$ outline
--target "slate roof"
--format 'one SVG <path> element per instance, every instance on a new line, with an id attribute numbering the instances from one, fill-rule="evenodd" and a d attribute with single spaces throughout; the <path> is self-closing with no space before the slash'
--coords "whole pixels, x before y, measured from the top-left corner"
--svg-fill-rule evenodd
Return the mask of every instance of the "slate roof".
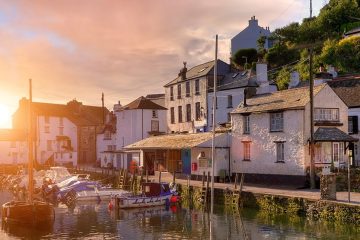
<path id="1" fill-rule="evenodd" d="M 215 60 L 214 60 L 207 62 L 193 67 L 186 72 L 186 79 L 184 80 L 181 79 L 181 76 L 176 77 L 176 78 L 165 85 L 164 87 L 167 87 L 174 84 L 191 79 L 192 79 L 208 75 L 212 70 L 213 69 Z M 227 64 L 221 60 L 218 60 L 218 64 L 222 63 L 223 64 Z"/>
<path id="2" fill-rule="evenodd" d="M 314 140 L 318 142 L 345 142 L 343 141 L 350 142 L 355 142 L 359 140 L 355 138 L 354 138 L 346 133 L 337 128 L 320 128 L 322 127 L 318 128 L 314 134 Z"/>
<path id="3" fill-rule="evenodd" d="M 309 88 L 304 87 L 302 88 L 297 88 L 280 91 L 275 92 L 266 94 L 258 95 L 246 100 L 247 102 L 247 106 L 244 106 L 242 102 L 232 113 L 241 113 L 264 112 L 291 109 L 303 109 L 310 100 L 309 92 Z M 324 88 L 327 84 L 322 84 L 314 87 L 314 96 Z"/>
<path id="4" fill-rule="evenodd" d="M 247 71 L 235 72 L 234 72 L 226 74 L 224 78 L 220 80 L 219 86 L 217 87 L 217 91 L 221 91 L 226 90 L 238 88 L 251 87 L 258 87 L 258 85 L 256 82 L 256 76 L 252 76 L 252 71 L 250 70 L 245 70 Z M 212 88 L 208 89 L 212 91 Z"/>
<path id="5" fill-rule="evenodd" d="M 195 147 L 200 144 L 205 142 L 211 140 L 212 136 L 212 132 L 208 132 L 204 133 L 182 134 L 176 134 L 162 135 L 149 137 L 129 145 L 124 148 L 128 150 L 145 149 L 180 149 L 191 148 Z M 217 133 L 216 137 L 221 135 L 224 133 Z"/>
<path id="6" fill-rule="evenodd" d="M 27 140 L 27 136 L 26 131 L 15 129 L 0 129 L 0 141 L 25 141 Z"/>
<path id="7" fill-rule="evenodd" d="M 350 108 L 360 107 L 360 73 L 359 75 L 355 75 L 340 77 L 334 80 L 327 82 L 328 84 L 340 98 L 344 101 L 346 105 Z"/>
<path id="8" fill-rule="evenodd" d="M 166 108 L 157 104 L 154 102 L 142 96 L 132 102 L 122 107 L 123 110 L 141 109 L 151 109 L 166 110 Z"/>

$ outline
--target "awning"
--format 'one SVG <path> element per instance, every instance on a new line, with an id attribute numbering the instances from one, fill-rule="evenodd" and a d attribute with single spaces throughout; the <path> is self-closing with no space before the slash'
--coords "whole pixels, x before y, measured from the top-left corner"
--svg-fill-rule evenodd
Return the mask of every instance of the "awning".
<path id="1" fill-rule="evenodd" d="M 318 128 L 314 134 L 314 138 L 315 142 L 354 142 L 358 141 L 358 139 L 351 136 L 337 128 Z"/>
<path id="2" fill-rule="evenodd" d="M 195 147 L 207 147 L 211 146 L 212 132 L 205 132 L 207 133 L 183 134 L 172 134 L 156 136 L 149 137 L 137 142 L 124 147 L 125 150 L 146 149 L 187 149 Z M 229 144 L 226 137 L 227 133 L 216 133 L 216 147 L 228 147 Z"/>

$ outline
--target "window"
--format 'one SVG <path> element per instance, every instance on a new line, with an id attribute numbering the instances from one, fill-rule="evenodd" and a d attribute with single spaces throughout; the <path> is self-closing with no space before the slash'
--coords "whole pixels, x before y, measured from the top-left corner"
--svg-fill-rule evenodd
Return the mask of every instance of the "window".
<path id="1" fill-rule="evenodd" d="M 156 110 L 152 110 L 152 118 L 158 118 L 158 111 Z"/>
<path id="2" fill-rule="evenodd" d="M 283 112 L 280 112 L 276 113 L 270 113 L 270 131 L 272 132 L 283 131 Z"/>
<path id="3" fill-rule="evenodd" d="M 246 161 L 250 161 L 250 146 L 251 142 L 243 142 L 243 143 L 244 159 L 242 160 Z"/>
<path id="4" fill-rule="evenodd" d="M 47 151 L 52 151 L 52 141 L 51 140 L 47 140 Z"/>
<path id="5" fill-rule="evenodd" d="M 349 116 L 348 119 L 348 132 L 351 134 L 357 134 L 358 132 L 358 116 Z"/>
<path id="6" fill-rule="evenodd" d="M 171 107 L 170 109 L 170 113 L 171 117 L 170 115 L 171 120 L 171 124 L 174 124 L 175 122 L 175 118 L 174 107 Z"/>
<path id="7" fill-rule="evenodd" d="M 199 95 L 200 93 L 200 88 L 199 79 L 196 79 L 195 82 L 195 95 Z"/>
<path id="8" fill-rule="evenodd" d="M 155 120 L 151 120 L 151 132 L 159 132 L 159 121 Z"/>
<path id="9" fill-rule="evenodd" d="M 64 135 L 63 131 L 64 129 L 64 127 L 59 127 L 59 135 Z"/>
<path id="10" fill-rule="evenodd" d="M 59 120 L 59 125 L 62 126 L 63 126 L 63 117 L 60 117 Z"/>
<path id="11" fill-rule="evenodd" d="M 186 97 L 190 97 L 190 81 L 187 81 L 186 84 Z"/>
<path id="12" fill-rule="evenodd" d="M 228 106 L 226 107 L 231 108 L 233 107 L 233 102 L 232 95 L 228 95 L 227 100 L 228 98 Z"/>
<path id="13" fill-rule="evenodd" d="M 339 109 L 323 108 L 315 108 L 314 111 L 315 121 L 339 121 Z"/>
<path id="14" fill-rule="evenodd" d="M 44 132 L 47 133 L 51 132 L 50 131 L 50 127 L 49 126 L 45 126 L 44 128 Z"/>
<path id="15" fill-rule="evenodd" d="M 250 132 L 250 116 L 248 115 L 244 116 L 243 117 L 243 133 L 245 134 L 249 134 Z"/>
<path id="16" fill-rule="evenodd" d="M 174 99 L 174 95 L 173 86 L 171 86 L 170 89 L 170 100 L 173 101 Z"/>
<path id="17" fill-rule="evenodd" d="M 177 98 L 180 99 L 181 99 L 181 84 L 178 84 L 177 87 Z"/>
<path id="18" fill-rule="evenodd" d="M 111 140 L 111 132 L 107 130 L 104 132 L 104 140 Z"/>
<path id="19" fill-rule="evenodd" d="M 342 142 L 334 142 L 333 145 L 333 159 L 334 165 L 335 167 L 339 167 L 341 162 L 342 164 L 344 161 L 344 143 Z"/>
<path id="20" fill-rule="evenodd" d="M 215 106 L 217 110 L 218 108 L 218 97 L 216 97 L 215 100 Z"/>
<path id="21" fill-rule="evenodd" d="M 227 121 L 230 122 L 231 122 L 231 113 L 229 111 L 227 114 Z"/>
<path id="22" fill-rule="evenodd" d="M 182 121 L 182 106 L 178 106 L 178 122 L 181 123 Z"/>
<path id="23" fill-rule="evenodd" d="M 191 104 L 187 104 L 186 107 L 186 121 L 189 122 L 191 121 Z"/>
<path id="24" fill-rule="evenodd" d="M 45 123 L 50 123 L 50 121 L 49 116 L 45 116 Z"/>
<path id="25" fill-rule="evenodd" d="M 276 162 L 284 162 L 284 142 L 276 142 Z"/>
<path id="26" fill-rule="evenodd" d="M 200 102 L 196 102 L 195 104 L 196 112 L 196 116 L 195 117 L 197 121 L 201 120 L 201 115 Z"/>
<path id="27" fill-rule="evenodd" d="M 112 151 L 113 149 L 113 145 L 108 145 L 107 147 L 107 151 Z"/>

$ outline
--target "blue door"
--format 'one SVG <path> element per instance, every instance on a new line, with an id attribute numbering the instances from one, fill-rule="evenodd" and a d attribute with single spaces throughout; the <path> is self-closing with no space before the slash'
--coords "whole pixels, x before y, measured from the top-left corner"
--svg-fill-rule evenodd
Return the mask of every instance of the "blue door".
<path id="1" fill-rule="evenodd" d="M 189 149 L 185 149 L 181 150 L 182 167 L 182 173 L 185 174 L 191 174 L 191 150 Z"/>

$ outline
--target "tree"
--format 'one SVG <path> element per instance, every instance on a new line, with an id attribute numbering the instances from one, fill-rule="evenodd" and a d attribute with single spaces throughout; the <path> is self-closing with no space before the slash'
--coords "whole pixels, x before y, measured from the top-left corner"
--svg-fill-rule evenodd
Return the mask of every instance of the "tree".
<path id="1" fill-rule="evenodd" d="M 296 60 L 299 59 L 299 53 L 296 49 L 290 48 L 285 44 L 281 42 L 277 42 L 273 47 L 269 49 L 268 53 L 265 55 L 265 59 L 271 67 L 278 67 L 287 64 Z"/>
<path id="2" fill-rule="evenodd" d="M 352 37 L 346 38 L 339 41 L 333 41 L 329 40 L 325 42 L 320 58 L 321 61 L 326 64 L 331 64 L 337 67 L 340 71 L 349 72 L 360 72 L 360 36 L 354 36 Z"/>
<path id="3" fill-rule="evenodd" d="M 257 50 L 253 48 L 250 48 L 246 49 L 241 49 L 236 52 L 233 59 L 232 58 L 233 63 L 238 64 L 236 65 L 244 66 L 246 62 L 246 59 L 249 64 L 250 64 L 257 61 Z M 242 58 L 245 57 L 247 58 Z"/>
<path id="4" fill-rule="evenodd" d="M 282 90 L 287 89 L 290 81 L 290 72 L 288 68 L 287 67 L 283 67 L 278 73 L 276 77 L 276 83 L 278 87 L 279 90 Z"/>

